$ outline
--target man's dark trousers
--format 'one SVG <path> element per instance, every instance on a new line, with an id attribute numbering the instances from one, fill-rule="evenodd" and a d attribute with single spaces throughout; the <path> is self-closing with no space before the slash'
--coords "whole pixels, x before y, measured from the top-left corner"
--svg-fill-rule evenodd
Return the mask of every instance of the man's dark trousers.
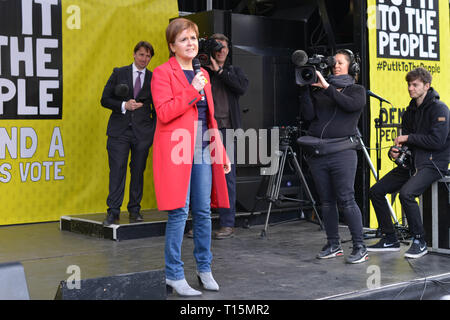
<path id="1" fill-rule="evenodd" d="M 108 155 L 110 171 L 109 176 L 109 194 L 107 200 L 108 212 L 118 217 L 119 215 L 124 195 L 128 158 L 131 150 L 130 169 L 129 201 L 127 207 L 129 214 L 136 214 L 140 212 L 140 205 L 143 194 L 143 189 L 144 171 L 146 166 L 149 150 L 152 144 L 152 139 L 138 140 L 131 126 L 119 137 L 108 137 L 107 144 Z"/>
<path id="2" fill-rule="evenodd" d="M 218 208 L 219 213 L 220 225 L 222 227 L 230 227 L 234 228 L 235 224 L 236 202 L 236 161 L 237 157 L 236 152 L 236 142 L 227 141 L 226 132 L 227 129 L 221 128 L 220 131 L 222 135 L 223 139 L 223 144 L 227 150 L 227 154 L 231 162 L 231 171 L 225 175 L 226 179 L 229 198 L 230 208 Z M 232 154 L 230 153 L 234 153 L 234 159 L 231 158 Z M 230 147 L 234 148 L 233 152 L 231 152 Z"/>
<path id="3" fill-rule="evenodd" d="M 386 234 L 394 234 L 395 232 L 389 208 L 385 196 L 387 194 L 399 191 L 399 198 L 407 219 L 410 233 L 416 237 L 424 238 L 424 231 L 423 224 L 421 219 L 420 210 L 415 198 L 421 195 L 435 181 L 442 177 L 437 169 L 426 167 L 417 171 L 416 173 L 412 172 L 408 169 L 397 167 L 392 170 L 387 174 L 370 189 L 369 196 L 373 205 L 381 231 Z"/>

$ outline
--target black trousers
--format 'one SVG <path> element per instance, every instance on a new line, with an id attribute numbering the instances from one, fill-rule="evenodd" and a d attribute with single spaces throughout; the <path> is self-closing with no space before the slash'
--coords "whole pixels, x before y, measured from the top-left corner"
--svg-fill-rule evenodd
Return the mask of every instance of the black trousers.
<path id="1" fill-rule="evenodd" d="M 131 151 L 130 168 L 130 177 L 129 200 L 127 207 L 129 213 L 139 213 L 141 208 L 140 204 L 143 194 L 143 189 L 144 173 L 150 148 L 153 141 L 151 137 L 147 140 L 140 140 L 136 138 L 131 126 L 119 137 L 108 137 L 107 142 L 107 147 L 110 171 L 109 176 L 109 194 L 107 198 L 108 213 L 114 214 L 115 216 L 119 216 L 121 206 L 123 201 L 126 178 L 128 159 Z"/>
<path id="2" fill-rule="evenodd" d="M 410 233 L 416 237 L 424 237 L 424 231 L 423 224 L 421 219 L 420 210 L 415 198 L 419 196 L 435 181 L 441 177 L 440 173 L 434 168 L 424 168 L 411 175 L 410 170 L 399 167 L 392 170 L 370 188 L 369 195 L 373 205 L 382 234 L 393 235 L 395 231 L 387 202 L 385 198 L 386 194 L 399 191 L 399 198 L 407 219 Z"/>
<path id="3" fill-rule="evenodd" d="M 222 134 L 222 140 L 224 145 L 226 149 L 234 148 L 234 150 L 227 150 L 227 154 L 231 162 L 231 171 L 225 175 L 226 178 L 228 194 L 229 198 L 230 208 L 218 208 L 220 224 L 221 227 L 235 227 L 236 201 L 236 172 L 237 148 L 236 141 L 228 141 L 226 137 L 226 129 L 222 128 L 219 130 Z"/>
<path id="4" fill-rule="evenodd" d="M 320 199 L 322 216 L 328 242 L 333 243 L 339 243 L 340 239 L 338 231 L 339 217 L 339 210 L 343 215 L 345 220 L 351 232 L 353 244 L 363 244 L 363 234 L 362 217 L 361 212 L 355 200 L 354 191 L 354 184 L 357 166 L 357 154 L 356 150 L 345 150 L 345 151 L 323 156 L 307 156 L 307 162 L 310 168 L 312 174 L 316 189 Z"/>

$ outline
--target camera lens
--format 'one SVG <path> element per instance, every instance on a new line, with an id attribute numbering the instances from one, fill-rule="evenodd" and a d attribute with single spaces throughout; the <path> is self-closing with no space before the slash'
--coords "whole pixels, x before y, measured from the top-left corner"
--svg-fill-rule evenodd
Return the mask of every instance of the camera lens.
<path id="1" fill-rule="evenodd" d="M 212 47 L 212 51 L 217 52 L 219 51 L 224 47 L 220 42 L 214 41 L 215 42 L 213 46 Z"/>
<path id="2" fill-rule="evenodd" d="M 203 53 L 204 54 L 198 54 L 198 58 L 202 66 L 203 65 L 207 65 L 211 63 L 209 63 L 209 59 L 208 55 Z"/>
<path id="3" fill-rule="evenodd" d="M 310 68 L 306 68 L 302 70 L 301 74 L 302 78 L 306 81 L 309 81 L 313 79 L 314 75 L 313 70 L 309 69 Z"/>

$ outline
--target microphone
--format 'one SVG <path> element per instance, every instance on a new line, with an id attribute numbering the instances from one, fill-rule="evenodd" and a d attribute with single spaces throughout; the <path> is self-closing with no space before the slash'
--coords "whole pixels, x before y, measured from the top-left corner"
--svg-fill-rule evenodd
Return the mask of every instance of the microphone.
<path id="1" fill-rule="evenodd" d="M 202 71 L 201 70 L 200 68 L 201 66 L 200 62 L 198 58 L 194 58 L 192 62 L 193 67 L 195 75 L 196 74 Z M 202 96 L 201 100 L 204 101 L 205 99 L 205 93 L 203 89 L 200 92 L 200 93 Z"/>
<path id="2" fill-rule="evenodd" d="M 367 90 L 367 94 L 370 96 L 375 98 L 379 100 L 387 103 L 391 105 L 392 107 L 392 104 L 388 101 L 385 99 L 381 97 L 369 90 Z"/>
<path id="3" fill-rule="evenodd" d="M 114 88 L 114 94 L 115 96 L 126 100 L 127 96 L 128 96 L 129 88 L 127 84 L 120 83 L 122 84 L 117 84 Z M 123 102 L 122 103 L 123 105 Z"/>
<path id="4" fill-rule="evenodd" d="M 305 65 L 308 61 L 308 57 L 305 51 L 301 50 L 297 50 L 292 54 L 291 58 L 293 63 L 297 66 L 301 66 Z"/>
<path id="5" fill-rule="evenodd" d="M 117 84 L 114 89 L 114 93 L 117 97 L 124 98 L 128 95 L 129 88 L 127 84 Z"/>

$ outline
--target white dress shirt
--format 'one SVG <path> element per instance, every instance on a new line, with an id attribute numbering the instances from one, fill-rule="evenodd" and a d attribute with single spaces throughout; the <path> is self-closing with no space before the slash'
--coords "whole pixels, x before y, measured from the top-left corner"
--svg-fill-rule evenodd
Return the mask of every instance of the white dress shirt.
<path id="1" fill-rule="evenodd" d="M 141 88 L 142 88 L 145 76 L 145 69 L 140 70 L 136 67 L 134 63 L 132 65 L 133 85 L 133 87 L 139 74 L 138 71 L 142 72 L 141 73 L 140 75 L 141 83 Z M 126 102 L 125 100 L 122 104 L 121 109 L 122 109 L 122 113 L 125 114 L 126 112 L 127 111 L 125 107 Z"/>

